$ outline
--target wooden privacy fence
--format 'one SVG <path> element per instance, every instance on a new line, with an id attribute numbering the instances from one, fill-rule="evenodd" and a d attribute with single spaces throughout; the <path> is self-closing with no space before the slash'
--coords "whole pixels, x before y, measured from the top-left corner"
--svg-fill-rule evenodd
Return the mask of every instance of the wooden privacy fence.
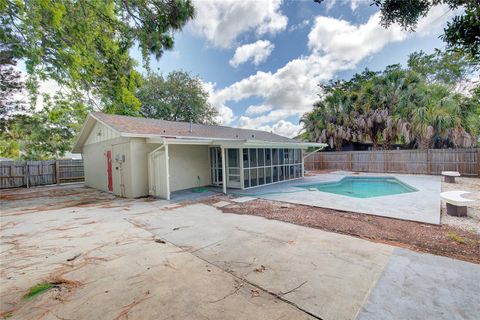
<path id="1" fill-rule="evenodd" d="M 29 187 L 42 185 L 57 184 L 68 182 L 75 182 L 84 181 L 84 167 L 82 159 L 69 159 L 65 160 L 28 161 L 0 161 L 0 188 Z"/>
<path id="2" fill-rule="evenodd" d="M 458 171 L 464 176 L 480 176 L 480 169 L 479 165 L 480 153 L 480 149 L 470 148 L 472 149 L 440 149 L 418 150 L 395 150 L 373 151 L 318 152 L 305 158 L 305 170 L 316 170 L 331 169 L 352 171 L 367 172 L 402 173 L 411 174 L 424 174 L 439 175 L 443 171 Z"/>

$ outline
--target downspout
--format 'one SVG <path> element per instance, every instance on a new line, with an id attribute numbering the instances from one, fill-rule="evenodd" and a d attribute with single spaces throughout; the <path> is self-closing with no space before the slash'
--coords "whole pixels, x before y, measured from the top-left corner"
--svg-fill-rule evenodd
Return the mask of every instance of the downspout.
<path id="1" fill-rule="evenodd" d="M 305 176 L 305 170 L 304 166 L 305 167 L 304 163 L 306 158 L 311 155 L 319 151 L 324 149 L 326 147 L 321 147 L 319 148 L 318 148 L 302 157 L 302 178 L 306 177 Z"/>
<path id="2" fill-rule="evenodd" d="M 319 147 L 321 148 L 318 148 L 311 152 L 305 155 L 303 158 L 304 159 L 312 154 L 313 154 L 319 151 L 324 149 L 324 147 Z"/>

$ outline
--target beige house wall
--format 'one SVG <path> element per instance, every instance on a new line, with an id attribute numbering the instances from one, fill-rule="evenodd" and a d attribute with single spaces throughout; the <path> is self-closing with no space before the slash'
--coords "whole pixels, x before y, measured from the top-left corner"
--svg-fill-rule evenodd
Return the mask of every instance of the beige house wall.
<path id="1" fill-rule="evenodd" d="M 208 146 L 194 145 L 169 145 L 169 160 L 170 182 L 170 192 L 194 187 L 210 185 L 211 183 L 210 167 L 208 151 Z"/>
<path id="2" fill-rule="evenodd" d="M 159 144 L 154 144 L 146 143 L 144 139 L 137 139 L 131 138 L 130 145 L 130 149 L 131 177 L 131 197 L 138 197 L 150 195 L 149 194 L 148 167 L 148 154 L 161 145 Z"/>
<path id="3" fill-rule="evenodd" d="M 115 139 L 120 137 L 120 135 L 109 127 L 97 121 L 90 134 L 86 140 L 85 145 L 98 143 L 104 141 Z"/>
<path id="4" fill-rule="evenodd" d="M 129 144 L 129 140 L 126 138 L 116 138 L 113 139 L 92 144 L 84 145 L 82 153 L 84 161 L 85 181 L 86 186 L 109 192 L 108 190 L 107 154 L 108 149 L 112 152 L 112 175 L 114 187 L 116 182 L 118 183 L 118 174 L 115 173 L 115 165 L 114 159 L 115 155 L 115 151 L 120 151 L 118 146 L 122 145 Z"/>

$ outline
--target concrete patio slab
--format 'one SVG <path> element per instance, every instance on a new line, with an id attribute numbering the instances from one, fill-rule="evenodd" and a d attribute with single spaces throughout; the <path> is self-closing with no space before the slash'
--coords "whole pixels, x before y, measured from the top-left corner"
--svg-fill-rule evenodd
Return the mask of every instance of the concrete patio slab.
<path id="1" fill-rule="evenodd" d="M 396 248 L 393 252 L 389 263 L 359 315 L 358 320 L 377 320 L 448 319 L 478 319 L 480 312 L 480 272 L 478 265 L 443 257 L 426 254 L 421 255 L 405 249 Z"/>
<path id="2" fill-rule="evenodd" d="M 141 224 L 157 236 L 170 242 L 205 260 L 289 301 L 304 310 L 324 319 L 353 319 L 363 304 L 372 286 L 380 275 L 390 256 L 393 247 L 350 237 L 252 216 L 241 216 L 233 214 L 224 214 L 220 211 L 207 205 L 194 205 L 174 210 L 169 213 L 132 218 L 132 223 Z M 264 265 L 264 270 L 258 271 Z"/>
<path id="3" fill-rule="evenodd" d="M 352 237 L 248 215 L 226 214 L 214 207 L 202 204 L 174 203 L 149 199 L 125 200 L 87 188 L 52 187 L 46 189 L 2 191 L 0 249 L 0 316 L 12 319 L 84 319 L 303 319 L 423 319 L 432 317 L 436 319 L 473 319 L 478 313 L 480 265 L 410 251 Z M 21 298 L 30 287 L 40 282 L 66 280 L 65 284 L 29 300 Z"/>
<path id="4" fill-rule="evenodd" d="M 216 319 L 314 319 L 297 308 L 209 263 L 171 244 L 155 242 L 152 233 L 130 223 L 125 219 L 148 213 L 168 212 L 166 201 L 122 200 L 98 191 L 81 187 L 74 189 L 54 188 L 30 190 L 19 189 L 14 192 L 19 200 L 6 200 L 8 192 L 2 191 L 0 253 L 0 317 L 11 319 Z M 33 286 L 44 281 L 67 282 L 30 300 L 23 299 L 23 295 Z M 76 193 L 76 200 L 83 204 L 66 206 L 72 193 Z M 94 194 L 98 200 L 93 203 L 86 201 Z M 48 205 L 55 205 L 51 211 Z"/>
<path id="5" fill-rule="evenodd" d="M 339 172 L 320 174 L 293 181 L 289 181 L 240 191 L 231 190 L 230 193 L 234 194 L 239 193 L 266 199 L 313 206 L 375 215 L 434 224 L 440 224 L 440 203 L 441 181 L 440 177 L 433 176 L 365 173 L 357 174 L 353 176 L 371 176 L 394 177 L 419 190 L 416 192 L 368 198 L 357 198 L 325 192 L 306 190 L 297 186 L 321 182 L 328 182 L 337 181 L 347 176 L 352 176 L 352 173 L 341 171 Z"/>

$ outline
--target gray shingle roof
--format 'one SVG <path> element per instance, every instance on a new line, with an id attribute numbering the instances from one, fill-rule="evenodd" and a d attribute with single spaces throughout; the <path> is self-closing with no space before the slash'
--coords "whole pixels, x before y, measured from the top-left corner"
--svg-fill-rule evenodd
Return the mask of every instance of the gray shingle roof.
<path id="1" fill-rule="evenodd" d="M 273 142 L 286 143 L 298 143 L 298 141 L 272 133 L 258 130 L 243 129 L 224 126 L 195 124 L 192 125 L 192 132 L 189 131 L 190 123 L 186 122 L 180 122 L 116 115 L 106 114 L 98 112 L 92 112 L 93 116 L 121 133 L 144 135 L 174 136 L 191 137 L 196 137 L 222 139 L 252 140 Z"/>

